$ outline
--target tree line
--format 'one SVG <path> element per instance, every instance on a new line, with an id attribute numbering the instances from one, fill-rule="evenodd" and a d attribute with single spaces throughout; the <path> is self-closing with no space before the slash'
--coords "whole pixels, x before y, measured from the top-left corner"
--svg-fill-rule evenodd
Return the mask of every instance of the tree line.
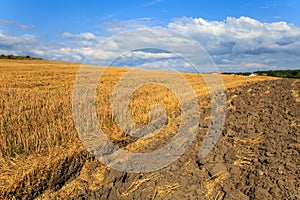
<path id="1" fill-rule="evenodd" d="M 257 71 L 253 72 L 253 73 L 258 75 L 261 76 L 268 76 L 284 78 L 293 78 L 300 79 L 300 69 L 295 69 L 297 70 L 275 70 L 261 71 Z M 239 75 L 249 76 L 252 72 L 239 72 L 234 74 Z M 226 74 L 232 74 L 230 73 L 223 73 Z"/>
<path id="2" fill-rule="evenodd" d="M 7 59 L 22 60 L 42 60 L 42 58 L 37 58 L 29 56 L 22 56 L 8 55 L 2 55 L 4 54 L 0 55 L 0 59 Z"/>

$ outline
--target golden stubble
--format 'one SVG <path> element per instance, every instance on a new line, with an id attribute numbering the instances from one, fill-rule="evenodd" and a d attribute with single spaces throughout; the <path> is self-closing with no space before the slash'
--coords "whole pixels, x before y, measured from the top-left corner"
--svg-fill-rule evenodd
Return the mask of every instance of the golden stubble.
<path id="1" fill-rule="evenodd" d="M 65 162 L 65 157 L 79 154 L 83 154 L 83 146 L 78 137 L 72 117 L 72 92 L 75 79 L 81 64 L 39 60 L 0 60 L 0 139 L 1 143 L 0 150 L 0 176 L 1 185 L 0 196 L 10 193 L 14 188 L 16 183 L 27 181 L 30 186 L 39 183 L 39 179 L 43 179 L 40 173 L 33 173 L 42 168 L 56 171 L 55 166 L 60 166 L 61 162 Z M 181 120 L 179 101 L 169 89 L 160 84 L 147 84 L 137 89 L 130 98 L 130 114 L 135 124 L 146 125 L 149 121 L 149 109 L 156 104 L 160 104 L 166 111 L 168 118 L 167 122 L 159 133 L 146 139 L 142 138 L 131 140 L 120 129 L 113 119 L 110 104 L 112 91 L 120 79 L 129 69 L 108 67 L 100 79 L 95 99 L 99 123 L 102 129 L 109 139 L 116 143 L 124 141 L 127 150 L 135 152 L 150 150 L 164 144 L 175 135 Z M 190 83 L 199 102 L 199 108 L 209 108 L 209 92 L 200 74 L 180 73 Z M 243 86 L 252 82 L 268 80 L 274 78 L 262 77 L 248 77 L 229 75 L 222 75 L 225 89 Z M 49 155 L 56 155 L 55 159 L 48 163 Z M 75 180 L 69 184 L 77 184 Z M 70 148 L 70 145 L 78 148 Z M 84 169 L 89 167 L 87 163 Z"/>

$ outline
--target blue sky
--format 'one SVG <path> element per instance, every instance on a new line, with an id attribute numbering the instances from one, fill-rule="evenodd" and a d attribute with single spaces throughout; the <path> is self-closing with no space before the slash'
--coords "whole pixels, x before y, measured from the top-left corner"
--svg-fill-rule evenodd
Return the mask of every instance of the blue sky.
<path id="1" fill-rule="evenodd" d="M 0 8 L 0 53 L 6 54 L 10 53 L 36 56 L 51 59 L 81 62 L 87 54 L 81 51 L 94 48 L 93 44 L 120 32 L 141 27 L 162 27 L 181 32 L 198 41 L 205 48 L 215 61 L 224 71 L 247 70 L 270 68 L 299 68 L 300 26 L 300 0 L 267 0 L 263 1 L 255 0 L 233 0 L 229 1 L 215 0 L 180 1 L 176 0 L 153 0 L 109 1 L 93 0 L 87 1 L 81 0 L 57 0 L 49 1 L 43 0 L 39 1 L 35 0 L 2 0 Z M 245 35 L 242 39 L 238 35 L 242 31 Z"/>

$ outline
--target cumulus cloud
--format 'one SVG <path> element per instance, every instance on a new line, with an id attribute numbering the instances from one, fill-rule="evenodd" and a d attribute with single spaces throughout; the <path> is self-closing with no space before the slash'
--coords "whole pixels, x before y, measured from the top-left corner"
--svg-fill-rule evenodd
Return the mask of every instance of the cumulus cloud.
<path id="1" fill-rule="evenodd" d="M 217 65 L 221 71 L 249 71 L 271 69 L 294 68 L 299 68 L 300 60 L 300 28 L 292 24 L 285 22 L 280 22 L 266 23 L 247 17 L 242 17 L 238 18 L 230 17 L 223 21 L 211 21 L 200 18 L 190 18 L 185 17 L 175 19 L 167 24 L 166 28 L 177 32 L 193 39 L 201 44 Z M 184 61 L 180 61 L 172 52 L 157 52 L 132 49 L 133 47 L 148 48 L 159 48 L 165 50 L 178 48 L 181 53 L 188 52 L 187 46 L 181 45 L 191 42 L 177 35 L 171 35 L 157 29 L 155 38 L 151 32 L 140 34 L 137 32 L 130 35 L 125 34 L 120 37 L 112 37 L 109 41 L 107 37 L 97 36 L 93 33 L 89 32 L 85 32 L 76 34 L 68 32 L 60 34 L 64 41 L 43 43 L 34 35 L 11 36 L 0 31 L 0 53 L 5 54 L 27 55 L 38 56 L 48 59 L 82 62 L 87 56 L 89 61 L 95 64 L 107 63 L 114 60 L 125 66 L 130 66 L 137 64 L 148 68 L 152 65 L 164 69 L 168 66 L 172 68 L 178 66 L 182 67 L 183 71 L 187 69 L 188 64 Z M 143 27 L 151 26 L 153 22 L 148 18 L 124 21 L 112 21 L 103 25 L 106 31 L 112 34 Z M 15 23 L 10 21 L 0 20 L 0 24 L 11 25 Z M 124 56 L 124 50 L 135 50 L 131 52 L 125 52 L 127 56 Z M 102 47 L 96 48 L 106 40 Z"/>
<path id="2" fill-rule="evenodd" d="M 178 71 L 195 71 L 195 68 L 190 68 L 193 70 L 187 70 L 188 62 L 190 62 L 202 68 L 200 70 L 207 72 L 212 71 L 213 65 L 206 52 L 194 41 L 181 34 L 167 29 L 157 28 L 143 28 L 141 29 L 137 29 L 133 31 L 128 31 L 114 36 L 108 40 L 105 41 L 93 51 L 85 61 L 86 62 L 99 65 L 113 65 L 127 67 L 147 67 L 149 70 L 150 64 L 154 67 L 161 66 L 164 70 L 167 63 L 169 63 L 169 67 L 179 69 Z"/>
<path id="3" fill-rule="evenodd" d="M 299 28 L 285 22 L 267 23 L 263 23 L 253 19 L 246 17 L 234 18 L 228 17 L 225 22 L 215 21 L 207 21 L 201 18 L 183 18 L 177 19 L 167 25 L 169 28 L 185 34 L 195 39 L 206 47 L 210 52 L 218 54 L 218 53 L 223 54 L 224 50 L 220 52 L 219 47 L 227 48 L 233 53 L 251 53 L 255 54 L 262 50 L 269 51 L 280 51 L 285 50 L 287 46 L 296 44 L 299 42 L 300 32 Z"/>
<path id="4" fill-rule="evenodd" d="M 265 67 L 269 65 L 282 65 L 282 59 L 284 56 L 296 61 L 293 63 L 289 62 L 292 66 L 290 67 L 299 67 L 298 57 L 300 56 L 300 28 L 285 22 L 264 23 L 248 17 L 243 17 L 237 18 L 229 17 L 224 21 L 210 21 L 200 18 L 184 18 L 175 19 L 168 24 L 168 28 L 172 29 L 191 37 L 199 42 L 215 60 L 216 64 L 231 65 L 242 65 L 246 66 L 247 63 L 257 63 L 253 66 L 258 66 Z M 273 62 L 267 63 L 268 60 Z"/>
<path id="5" fill-rule="evenodd" d="M 171 53 L 172 52 L 165 53 L 153 52 L 155 53 L 149 52 L 146 51 L 148 50 L 139 50 L 137 51 L 129 52 L 118 57 L 119 58 L 115 60 L 110 64 L 113 66 L 118 66 L 132 68 L 154 69 L 156 70 L 158 69 L 172 71 L 182 71 L 197 72 L 197 70 L 189 63 L 184 59 L 183 58 Z"/>
<path id="6" fill-rule="evenodd" d="M 13 55 L 29 55 L 35 57 L 41 57 L 45 59 L 56 60 L 69 61 L 73 61 L 80 62 L 87 56 L 90 49 L 85 48 L 80 42 L 76 44 L 75 43 L 61 42 L 55 42 L 45 43 L 40 41 L 35 35 L 31 34 L 26 34 L 18 36 L 13 36 L 3 33 L 0 29 L 0 54 L 8 55 L 12 54 Z"/>
<path id="7" fill-rule="evenodd" d="M 202 45 L 217 65 L 221 71 L 244 71 L 287 68 L 299 68 L 300 58 L 300 31 L 299 27 L 283 22 L 266 23 L 247 17 L 243 17 L 237 18 L 229 17 L 224 21 L 210 21 L 200 18 L 190 18 L 183 17 L 174 20 L 167 24 L 167 28 L 178 32 L 192 38 Z M 123 54 L 122 50 L 127 49 L 131 46 L 136 46 L 141 45 L 148 41 L 149 47 L 159 46 L 166 49 L 182 42 L 182 38 L 168 35 L 161 31 L 161 35 L 157 34 L 155 38 L 151 37 L 151 34 L 133 35 L 110 39 L 101 50 L 91 51 L 90 60 L 97 64 L 104 60 L 107 61 Z M 139 61 L 147 59 L 148 65 L 156 59 L 160 66 L 164 65 L 168 62 L 173 66 L 176 62 L 172 62 L 171 54 L 167 53 L 154 53 L 141 51 L 137 51 L 126 55 L 127 59 L 122 61 L 125 66 L 135 65 L 133 62 L 128 62 L 128 58 L 143 66 L 147 64 Z M 106 27 L 109 32 L 119 32 L 123 30 L 129 30 L 137 28 L 146 27 L 145 23 L 137 23 L 139 20 L 129 21 L 122 21 L 115 23 L 111 23 Z M 79 54 L 80 48 L 77 48 Z M 182 49 L 183 52 L 188 50 Z M 140 58 L 138 60 L 133 58 Z"/>
<path id="8" fill-rule="evenodd" d="M 21 36 L 11 36 L 0 32 L 0 53 L 3 54 L 13 54 L 17 55 L 22 53 L 24 51 L 29 51 L 36 48 L 35 47 L 35 46 L 37 43 L 35 36 L 33 35 L 26 34 Z"/>
<path id="9" fill-rule="evenodd" d="M 157 52 L 141 51 L 133 51 L 128 53 L 130 57 L 138 57 L 142 59 L 171 59 L 175 57 L 176 56 L 171 53 L 165 52 Z"/>

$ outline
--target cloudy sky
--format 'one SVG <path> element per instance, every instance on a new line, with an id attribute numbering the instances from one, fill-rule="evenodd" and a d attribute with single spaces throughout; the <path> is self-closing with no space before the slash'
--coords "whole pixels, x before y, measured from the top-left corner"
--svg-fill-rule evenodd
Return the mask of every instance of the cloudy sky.
<path id="1" fill-rule="evenodd" d="M 194 0 L 187 1 L 171 0 L 149 0 L 113 1 L 91 0 L 87 1 L 81 0 L 54 0 L 50 1 L 22 0 L 1 0 L 0 13 L 0 54 L 28 55 L 48 59 L 79 62 L 88 61 L 87 56 L 92 57 L 95 64 L 99 64 L 95 58 L 106 59 L 122 54 L 122 48 L 126 49 L 126 45 L 132 43 L 132 39 L 118 37 L 119 43 L 110 38 L 125 31 L 148 27 L 158 27 L 177 32 L 198 42 L 212 59 L 220 71 L 247 71 L 277 69 L 300 69 L 300 0 L 294 0 Z M 129 57 L 135 55 L 143 58 L 157 58 L 161 65 L 176 65 L 184 69 L 183 64 L 179 66 L 177 59 L 161 47 L 162 51 L 136 51 L 129 53 Z M 152 39 L 154 45 L 166 42 L 156 38 L 136 35 L 146 40 Z M 110 44 L 105 48 L 101 49 L 101 44 L 110 39 Z M 137 38 L 135 44 L 143 39 Z"/>

